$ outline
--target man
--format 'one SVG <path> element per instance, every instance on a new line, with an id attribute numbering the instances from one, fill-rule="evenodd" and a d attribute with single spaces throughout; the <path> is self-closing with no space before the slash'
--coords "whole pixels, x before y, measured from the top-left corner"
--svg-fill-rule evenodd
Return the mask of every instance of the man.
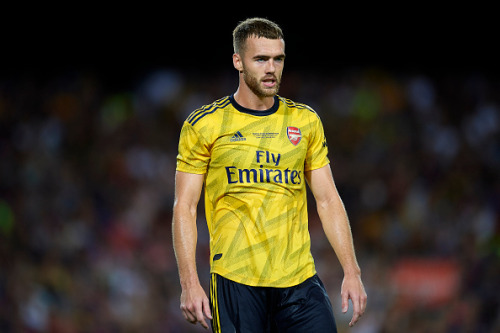
<path id="1" fill-rule="evenodd" d="M 327 147 L 322 125 L 318 115 L 309 107 L 278 96 L 285 57 L 285 47 L 282 30 L 275 23 L 265 19 L 253 18 L 240 23 L 233 32 L 234 52 L 233 65 L 239 72 L 239 85 L 235 94 L 220 99 L 193 112 L 184 123 L 180 136 L 177 164 L 173 225 L 173 238 L 181 285 L 181 311 L 189 322 L 208 328 L 207 319 L 211 319 L 213 332 L 336 332 L 336 326 L 330 301 L 323 285 L 316 272 L 310 249 L 306 203 L 306 180 L 314 196 L 324 231 L 342 266 L 344 275 L 341 291 L 342 311 L 347 312 L 349 299 L 354 307 L 350 326 L 354 325 L 366 308 L 366 296 L 355 254 L 349 222 L 342 202 L 336 189 L 329 164 Z M 196 218 L 197 207 L 203 185 L 205 189 L 205 210 L 210 238 L 211 267 L 210 302 L 200 284 L 195 257 L 197 239 Z"/>

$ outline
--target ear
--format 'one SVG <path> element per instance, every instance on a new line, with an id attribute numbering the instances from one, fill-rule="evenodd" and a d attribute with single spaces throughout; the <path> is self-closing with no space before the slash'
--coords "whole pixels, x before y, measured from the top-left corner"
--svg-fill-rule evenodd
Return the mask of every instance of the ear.
<path id="1" fill-rule="evenodd" d="M 233 66 L 240 72 L 244 71 L 243 70 L 243 66 L 242 59 L 240 55 L 241 54 L 235 53 L 233 55 Z"/>

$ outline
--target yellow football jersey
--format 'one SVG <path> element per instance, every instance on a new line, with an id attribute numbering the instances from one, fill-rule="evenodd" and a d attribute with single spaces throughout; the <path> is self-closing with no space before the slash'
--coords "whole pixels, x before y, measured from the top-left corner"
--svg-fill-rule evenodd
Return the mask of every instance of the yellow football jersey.
<path id="1" fill-rule="evenodd" d="M 329 163 L 327 146 L 322 124 L 317 114 L 308 106 L 277 96 L 273 107 L 265 111 L 256 111 L 247 109 L 238 104 L 231 95 L 220 99 L 193 112 L 184 123 L 180 134 L 177 170 L 188 173 L 205 174 L 204 193 L 206 218 L 210 235 L 211 271 L 236 282 L 253 286 L 288 287 L 299 284 L 316 273 L 314 261 L 310 251 L 310 239 L 308 224 L 305 171 L 321 168 Z"/>

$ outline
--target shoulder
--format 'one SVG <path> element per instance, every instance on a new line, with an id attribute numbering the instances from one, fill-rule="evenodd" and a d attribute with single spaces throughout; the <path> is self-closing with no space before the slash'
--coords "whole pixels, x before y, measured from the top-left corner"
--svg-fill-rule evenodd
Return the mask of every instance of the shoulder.
<path id="1" fill-rule="evenodd" d="M 205 105 L 195 110 L 187 117 L 186 122 L 193 126 L 194 126 L 201 121 L 205 121 L 213 115 L 219 110 L 223 109 L 229 105 L 230 101 L 229 96 L 227 96 L 217 100 L 210 104 Z"/>
<path id="2" fill-rule="evenodd" d="M 301 110 L 305 111 L 309 111 L 308 113 L 314 115 L 319 118 L 319 116 L 315 110 L 311 107 L 310 106 L 303 103 L 299 103 L 283 97 L 282 96 L 278 96 L 280 100 L 284 105 L 290 109 L 295 110 L 301 111 Z"/>

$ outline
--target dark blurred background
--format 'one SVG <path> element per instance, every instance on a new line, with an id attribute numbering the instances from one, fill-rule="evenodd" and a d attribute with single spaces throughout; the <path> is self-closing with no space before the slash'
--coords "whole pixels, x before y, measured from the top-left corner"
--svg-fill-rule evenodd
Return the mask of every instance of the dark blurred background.
<path id="1" fill-rule="evenodd" d="M 232 67 L 232 30 L 240 20 L 259 15 L 279 22 L 285 33 L 287 58 L 280 95 L 312 106 L 322 118 L 327 136 L 334 175 L 351 220 L 356 249 L 369 299 L 366 313 L 354 329 L 347 328 L 351 313 L 340 314 L 341 268 L 325 238 L 310 197 L 310 229 L 318 273 L 328 287 L 340 332 L 500 332 L 500 235 L 499 224 L 500 202 L 500 69 L 498 65 L 498 27 L 493 9 L 484 7 L 439 7 L 433 4 L 377 5 L 321 5 L 246 4 L 246 10 L 225 6 L 120 4 L 115 6 L 73 4 L 3 7 L 0 46 L 0 332 L 200 332 L 204 330 L 184 322 L 179 309 L 180 289 L 171 239 L 171 224 L 176 151 L 180 126 L 190 111 L 236 91 L 238 75 Z M 200 206 L 198 255 L 199 277 L 208 288 L 208 237 L 203 211 Z"/>

